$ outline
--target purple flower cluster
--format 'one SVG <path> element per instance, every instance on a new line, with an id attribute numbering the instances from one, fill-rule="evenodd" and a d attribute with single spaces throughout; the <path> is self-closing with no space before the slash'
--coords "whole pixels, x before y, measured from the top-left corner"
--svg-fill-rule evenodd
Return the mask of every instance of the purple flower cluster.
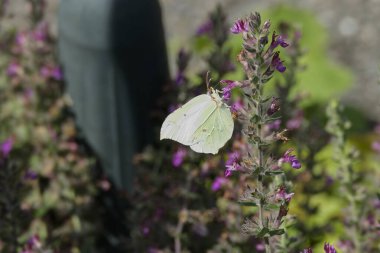
<path id="1" fill-rule="evenodd" d="M 273 32 L 272 37 L 271 46 L 270 44 L 270 49 L 273 50 L 280 45 L 281 47 L 285 48 L 290 45 L 285 41 L 285 36 L 281 35 L 276 35 L 275 32 Z"/>
<path id="2" fill-rule="evenodd" d="M 22 253 L 29 253 L 40 252 L 40 251 L 42 247 L 42 243 L 41 245 L 40 239 L 38 235 L 33 235 L 35 236 L 30 237 L 27 242 L 24 248 L 21 252 Z"/>
<path id="3" fill-rule="evenodd" d="M 293 149 L 288 149 L 280 159 L 279 158 L 278 165 L 280 166 L 284 163 L 288 163 L 295 169 L 299 169 L 301 168 L 301 164 L 295 155 L 291 155 L 291 154 L 293 151 Z"/>
<path id="4" fill-rule="evenodd" d="M 324 245 L 324 249 L 325 253 L 337 253 L 337 252 L 333 245 L 328 244 L 330 243 L 325 243 Z"/>
<path id="5" fill-rule="evenodd" d="M 0 150 L 2 154 L 3 157 L 8 157 L 13 147 L 13 139 L 11 138 L 6 139 L 4 142 L 2 142 L 0 146 Z"/>
<path id="6" fill-rule="evenodd" d="M 173 154 L 172 159 L 172 165 L 176 168 L 180 167 L 183 163 L 185 156 L 186 158 L 187 153 L 186 149 L 185 149 L 181 147 L 179 148 L 178 148 L 176 152 Z"/>
<path id="7" fill-rule="evenodd" d="M 211 190 L 215 192 L 216 191 L 220 190 L 228 181 L 226 178 L 222 177 L 217 177 L 213 182 L 211 188 Z"/>
<path id="8" fill-rule="evenodd" d="M 20 75 L 22 72 L 22 68 L 20 64 L 16 62 L 11 62 L 8 66 L 7 71 L 7 75 L 11 77 L 15 77 Z"/>
<path id="9" fill-rule="evenodd" d="M 59 67 L 43 66 L 40 71 L 41 76 L 45 78 L 51 78 L 55 80 L 59 81 L 63 79 L 63 75 L 61 69 Z"/>
<path id="10" fill-rule="evenodd" d="M 225 177 L 229 177 L 231 176 L 233 171 L 237 171 L 241 169 L 240 161 L 241 157 L 239 153 L 235 151 L 235 152 L 230 153 L 228 154 L 228 158 L 225 164 L 226 169 L 225 172 Z"/>
<path id="11" fill-rule="evenodd" d="M 237 34 L 245 32 L 248 32 L 248 23 L 244 20 L 241 19 L 237 20 L 231 28 L 230 30 L 233 34 Z"/>
<path id="12" fill-rule="evenodd" d="M 211 20 L 207 20 L 207 21 L 200 25 L 197 30 L 196 33 L 196 35 L 200 36 L 203 35 L 210 33 L 214 28 L 213 24 Z"/>
<path id="13" fill-rule="evenodd" d="M 286 68 L 283 64 L 283 62 L 280 58 L 279 56 L 279 52 L 275 52 L 272 58 L 271 65 L 272 67 L 282 73 L 285 72 Z"/>
<path id="14" fill-rule="evenodd" d="M 324 246 L 324 252 L 327 253 L 337 253 L 337 252 L 333 245 L 329 244 L 330 243 L 325 243 Z M 313 253 L 312 249 L 310 248 L 306 249 L 305 249 L 301 252 L 299 253 Z"/>
<path id="15" fill-rule="evenodd" d="M 290 201 L 292 198 L 294 194 L 295 193 L 287 193 L 285 187 L 280 187 L 277 191 L 275 195 L 275 199 L 281 201 L 290 202 Z"/>

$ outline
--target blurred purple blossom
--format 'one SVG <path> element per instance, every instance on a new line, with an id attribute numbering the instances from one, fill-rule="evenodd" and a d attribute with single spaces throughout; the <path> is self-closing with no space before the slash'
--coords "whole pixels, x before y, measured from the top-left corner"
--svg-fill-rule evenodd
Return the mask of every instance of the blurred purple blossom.
<path id="1" fill-rule="evenodd" d="M 241 169 L 241 165 L 239 163 L 240 158 L 240 154 L 236 151 L 228 154 L 228 158 L 225 164 L 226 169 L 225 172 L 225 177 L 227 177 L 231 176 L 233 171 L 236 171 Z"/>
<path id="2" fill-rule="evenodd" d="M 289 203 L 292 198 L 294 194 L 295 193 L 287 193 L 285 189 L 285 187 L 280 187 L 277 191 L 275 195 L 275 199 L 278 200 L 284 200 Z"/>
<path id="3" fill-rule="evenodd" d="M 303 112 L 302 110 L 299 110 L 294 117 L 288 120 L 286 124 L 286 128 L 289 130 L 295 130 L 300 128 L 304 119 Z"/>
<path id="4" fill-rule="evenodd" d="M 337 253 L 337 252 L 333 245 L 328 244 L 330 243 L 325 243 L 324 245 L 324 249 L 325 253 Z"/>
<path id="5" fill-rule="evenodd" d="M 278 130 L 280 128 L 281 124 L 281 120 L 279 119 L 278 119 L 268 124 L 269 131 L 270 130 Z"/>
<path id="6" fill-rule="evenodd" d="M 4 157 L 8 157 L 13 147 L 13 139 L 11 138 L 6 139 L 4 142 L 1 143 L 1 152 L 3 156 Z"/>
<path id="7" fill-rule="evenodd" d="M 20 74 L 22 69 L 21 68 L 20 64 L 19 64 L 15 62 L 11 62 L 8 66 L 7 71 L 7 75 L 11 77 L 12 77 L 16 76 Z"/>
<path id="8" fill-rule="evenodd" d="M 244 105 L 242 100 L 237 100 L 239 101 L 236 101 L 232 104 L 231 109 L 232 113 L 238 114 L 236 113 L 238 113 L 242 110 L 244 109 Z"/>
<path id="9" fill-rule="evenodd" d="M 305 249 L 301 252 L 299 253 L 313 253 L 312 249 L 310 248 L 306 249 Z"/>
<path id="10" fill-rule="evenodd" d="M 343 240 L 345 241 L 340 241 L 338 244 L 339 248 L 348 252 L 349 252 L 354 249 L 354 245 L 353 245 L 352 241 L 348 240 Z"/>
<path id="11" fill-rule="evenodd" d="M 380 124 L 378 124 L 374 129 L 374 131 L 375 133 L 380 135 Z"/>
<path id="12" fill-rule="evenodd" d="M 255 248 L 256 248 L 257 251 L 265 251 L 265 247 L 264 243 L 260 242 L 261 243 L 257 243 Z"/>
<path id="13" fill-rule="evenodd" d="M 61 81 L 63 79 L 63 75 L 62 71 L 60 67 L 53 67 L 51 70 L 51 77 L 56 80 L 59 81 Z"/>
<path id="14" fill-rule="evenodd" d="M 38 42 L 42 42 L 46 41 L 48 33 L 48 26 L 46 22 L 41 22 L 43 23 L 40 23 L 34 31 L 33 30 L 32 37 L 33 39 Z"/>
<path id="15" fill-rule="evenodd" d="M 38 178 L 38 174 L 34 171 L 30 170 L 27 170 L 24 175 L 24 180 L 36 180 Z"/>
<path id="16" fill-rule="evenodd" d="M 301 165 L 299 161 L 295 155 L 291 155 L 291 154 L 293 151 L 293 149 L 288 149 L 284 154 L 282 158 L 279 159 L 278 164 L 280 166 L 284 163 L 289 163 L 294 169 L 298 169 L 301 168 Z"/>
<path id="17" fill-rule="evenodd" d="M 279 52 L 275 52 L 277 53 L 274 53 L 271 63 L 272 67 L 276 69 L 280 72 L 282 73 L 285 72 L 286 68 L 283 64 L 283 62 L 280 58 L 279 56 Z"/>
<path id="18" fill-rule="evenodd" d="M 213 24 L 211 20 L 208 20 L 202 24 L 197 28 L 196 35 L 201 36 L 199 35 L 204 35 L 209 33 L 214 29 Z"/>
<path id="19" fill-rule="evenodd" d="M 148 236 L 150 232 L 150 230 L 149 226 L 143 226 L 141 230 L 141 231 L 144 236 Z"/>
<path id="20" fill-rule="evenodd" d="M 178 148 L 176 152 L 173 154 L 172 159 L 172 165 L 177 168 L 181 166 L 185 157 L 186 157 L 187 153 L 186 149 L 185 149 L 181 147 L 179 148 Z"/>
<path id="21" fill-rule="evenodd" d="M 374 141 L 372 144 L 372 149 L 378 153 L 380 153 L 380 141 Z"/>
<path id="22" fill-rule="evenodd" d="M 149 247 L 148 252 L 149 253 L 159 253 L 162 252 L 158 249 L 153 247 Z"/>
<path id="23" fill-rule="evenodd" d="M 183 73 L 182 72 L 178 72 L 175 79 L 175 84 L 178 86 L 180 86 L 184 84 L 185 82 L 185 77 Z"/>
<path id="24" fill-rule="evenodd" d="M 213 182 L 211 187 L 212 191 L 217 191 L 221 189 L 223 185 L 224 185 L 229 181 L 226 178 L 222 177 L 217 177 Z"/>
<path id="25" fill-rule="evenodd" d="M 235 34 L 243 33 L 244 32 L 248 32 L 248 23 L 244 20 L 241 19 L 237 20 L 231 28 L 230 31 Z"/>
<path id="26" fill-rule="evenodd" d="M 19 32 L 16 36 L 15 42 L 16 40 L 16 45 L 22 50 L 25 46 L 27 44 L 28 38 L 28 34 L 25 32 Z"/>
<path id="27" fill-rule="evenodd" d="M 63 78 L 63 74 L 60 67 L 43 66 L 40 70 L 40 75 L 44 78 L 51 78 L 57 81 L 61 81 Z"/>

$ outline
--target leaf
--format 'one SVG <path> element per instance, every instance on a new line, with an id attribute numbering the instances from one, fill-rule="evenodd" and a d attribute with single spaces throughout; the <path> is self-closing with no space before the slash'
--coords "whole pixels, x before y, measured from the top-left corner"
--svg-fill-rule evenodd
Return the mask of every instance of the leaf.
<path id="1" fill-rule="evenodd" d="M 277 230 L 272 230 L 268 232 L 270 236 L 279 235 L 281 235 L 285 233 L 285 230 L 283 229 L 275 229 Z"/>
<path id="2" fill-rule="evenodd" d="M 254 202 L 240 201 L 238 203 L 242 206 L 259 206 Z"/>

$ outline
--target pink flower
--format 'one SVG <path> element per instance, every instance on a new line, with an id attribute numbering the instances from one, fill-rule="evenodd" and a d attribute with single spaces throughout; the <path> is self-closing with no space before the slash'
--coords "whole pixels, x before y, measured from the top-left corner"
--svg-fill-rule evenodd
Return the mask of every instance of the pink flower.
<path id="1" fill-rule="evenodd" d="M 231 107 L 232 114 L 233 113 L 238 113 L 242 110 L 244 109 L 244 105 L 242 101 L 243 100 L 239 100 L 235 102 L 234 102 Z"/>
<path id="2" fill-rule="evenodd" d="M 286 126 L 287 129 L 291 130 L 295 130 L 300 128 L 302 124 L 304 118 L 303 115 L 303 111 L 299 110 L 296 115 L 296 116 L 291 119 L 287 121 Z"/>

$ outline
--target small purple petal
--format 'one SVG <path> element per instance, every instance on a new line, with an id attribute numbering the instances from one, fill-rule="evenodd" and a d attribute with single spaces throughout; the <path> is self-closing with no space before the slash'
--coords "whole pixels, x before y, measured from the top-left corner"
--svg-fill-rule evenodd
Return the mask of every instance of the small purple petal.
<path id="1" fill-rule="evenodd" d="M 54 67 L 51 71 L 50 75 L 51 75 L 52 78 L 58 81 L 61 81 L 63 79 L 63 75 L 62 71 L 60 67 Z"/>
<path id="2" fill-rule="evenodd" d="M 13 142 L 12 138 L 10 138 L 6 139 L 2 144 L 1 142 L 1 152 L 3 156 L 4 157 L 8 157 L 13 147 Z"/>
<path id="3" fill-rule="evenodd" d="M 312 249 L 310 248 L 306 249 L 305 249 L 301 252 L 299 253 L 313 253 Z"/>
<path id="4" fill-rule="evenodd" d="M 286 68 L 283 64 L 283 60 L 282 62 L 279 56 L 279 54 L 280 53 L 276 52 L 273 57 L 272 60 L 271 64 L 273 68 L 274 68 L 280 72 L 283 73 L 286 69 Z"/>
<path id="5" fill-rule="evenodd" d="M 239 20 L 236 21 L 230 30 L 232 33 L 237 34 L 245 32 L 248 32 L 248 23 L 244 20 L 239 19 Z"/>
<path id="6" fill-rule="evenodd" d="M 228 182 L 227 179 L 226 179 L 222 177 L 217 177 L 212 184 L 212 188 L 211 186 L 212 191 L 217 191 L 221 189 L 223 185 L 224 185 Z"/>
<path id="7" fill-rule="evenodd" d="M 31 170 L 29 170 L 25 172 L 24 179 L 27 180 L 36 180 L 38 178 L 38 174 L 35 172 Z"/>
<path id="8" fill-rule="evenodd" d="M 13 77 L 19 75 L 21 71 L 21 67 L 18 63 L 14 62 L 13 62 L 9 64 L 7 70 L 7 75 L 11 77 Z"/>
<path id="9" fill-rule="evenodd" d="M 380 141 L 374 141 L 372 144 L 372 149 L 378 153 L 380 153 Z"/>
<path id="10" fill-rule="evenodd" d="M 196 32 L 196 36 L 197 34 L 198 36 L 210 33 L 213 29 L 213 24 L 211 20 L 209 20 L 199 26 Z"/>
<path id="11" fill-rule="evenodd" d="M 337 252 L 333 245 L 328 244 L 330 243 L 325 243 L 324 245 L 324 249 L 325 253 L 337 253 Z"/>
<path id="12" fill-rule="evenodd" d="M 173 154 L 172 159 L 172 165 L 176 168 L 180 167 L 182 164 L 187 154 L 187 152 L 184 148 L 180 148 Z"/>

